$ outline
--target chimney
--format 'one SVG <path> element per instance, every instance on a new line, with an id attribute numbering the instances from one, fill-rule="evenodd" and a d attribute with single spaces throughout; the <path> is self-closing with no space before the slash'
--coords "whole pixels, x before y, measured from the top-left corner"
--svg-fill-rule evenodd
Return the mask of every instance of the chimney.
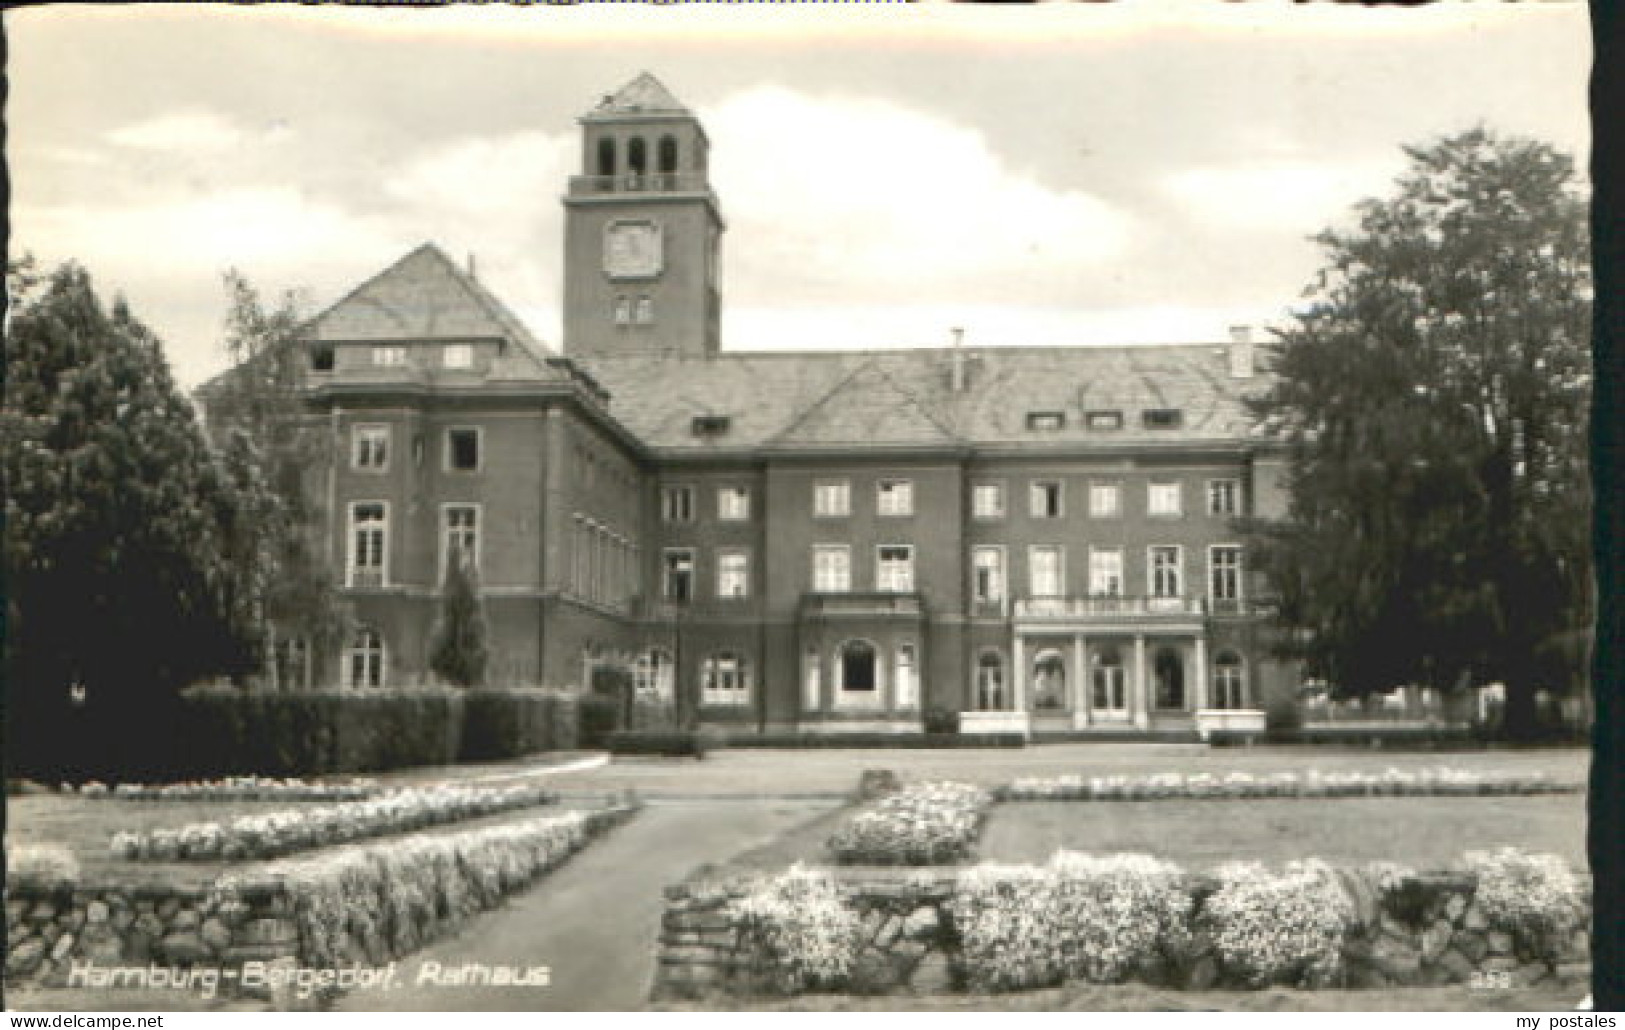
<path id="1" fill-rule="evenodd" d="M 950 330 L 953 339 L 950 359 L 951 363 L 951 391 L 958 394 L 966 389 L 966 362 L 963 347 L 964 329 L 960 327 L 955 327 Z"/>
<path id="2" fill-rule="evenodd" d="M 1255 369 L 1254 350 L 1251 325 L 1232 325 L 1229 329 L 1230 338 L 1229 355 L 1229 371 L 1232 378 L 1241 379 L 1252 378 Z"/>
<path id="3" fill-rule="evenodd" d="M 477 279 L 477 275 L 476 258 L 473 252 L 469 252 L 467 256 L 467 273 L 470 279 Z"/>

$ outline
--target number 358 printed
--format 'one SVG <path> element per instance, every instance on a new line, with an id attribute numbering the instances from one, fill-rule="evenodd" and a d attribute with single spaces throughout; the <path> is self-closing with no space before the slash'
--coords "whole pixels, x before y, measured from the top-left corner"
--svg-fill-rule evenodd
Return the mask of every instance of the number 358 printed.
<path id="1" fill-rule="evenodd" d="M 1486 971 L 1476 970 L 1471 973 L 1469 986 L 1474 989 L 1511 989 L 1513 985 L 1511 973 L 1507 971 Z"/>

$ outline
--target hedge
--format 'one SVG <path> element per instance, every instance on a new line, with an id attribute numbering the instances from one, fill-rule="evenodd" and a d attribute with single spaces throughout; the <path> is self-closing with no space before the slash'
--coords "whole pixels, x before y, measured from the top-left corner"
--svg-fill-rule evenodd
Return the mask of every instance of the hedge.
<path id="1" fill-rule="evenodd" d="M 925 734 L 866 731 L 834 731 L 822 733 L 798 732 L 729 733 L 728 743 L 734 747 L 811 749 L 820 748 L 882 748 L 905 749 L 989 748 L 1018 748 L 1027 746 L 1027 737 L 1017 733 Z"/>
<path id="2" fill-rule="evenodd" d="M 621 728 L 622 701 L 618 698 L 603 694 L 582 694 L 578 700 L 579 724 L 579 747 L 596 751 L 606 747 L 611 734 Z"/>
<path id="3" fill-rule="evenodd" d="M 703 758 L 706 751 L 720 743 L 715 734 L 693 729 L 686 730 L 667 729 L 619 731 L 609 734 L 606 746 L 612 755 L 650 755 Z"/>
<path id="4" fill-rule="evenodd" d="M 572 692 L 541 688 L 476 688 L 464 691 L 464 716 L 460 758 L 465 761 L 501 760 L 546 751 L 575 750 L 578 739 L 578 698 Z"/>

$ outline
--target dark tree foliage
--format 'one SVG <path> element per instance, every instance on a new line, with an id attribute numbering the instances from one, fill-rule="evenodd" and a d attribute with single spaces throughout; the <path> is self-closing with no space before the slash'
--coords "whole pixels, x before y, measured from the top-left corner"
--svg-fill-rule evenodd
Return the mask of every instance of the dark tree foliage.
<path id="1" fill-rule="evenodd" d="M 1481 127 L 1406 151 L 1412 162 L 1391 197 L 1359 204 L 1357 230 L 1319 234 L 1329 262 L 1275 349 L 1276 383 L 1254 412 L 1291 447 L 1290 513 L 1284 522 L 1254 527 L 1256 558 L 1277 589 L 1292 650 L 1345 697 L 1417 682 L 1443 687 L 1503 681 L 1507 690 L 1505 729 L 1514 735 L 1531 728 L 1535 689 L 1569 690 L 1582 678 L 1592 605 L 1586 453 L 1591 285 L 1585 211 L 1570 158 L 1539 142 L 1500 138 Z"/>
<path id="2" fill-rule="evenodd" d="M 488 662 L 487 629 L 474 574 L 467 561 L 453 555 L 449 565 L 443 596 L 441 620 L 435 636 L 430 659 L 432 669 L 446 683 L 462 687 L 484 686 Z"/>
<path id="3" fill-rule="evenodd" d="M 5 478 L 4 547 L 8 753 L 26 737 L 37 742 L 71 709 L 129 716 L 128 734 L 139 737 L 143 719 L 158 718 L 179 687 L 209 676 L 238 673 L 253 659 L 252 602 L 237 574 L 236 559 L 255 506 L 211 452 L 188 402 L 175 385 L 157 339 L 133 317 L 122 299 L 104 309 L 85 270 L 71 263 L 40 280 L 24 268 L 9 276 L 13 307 L 7 334 L 6 387 L 0 414 L 0 452 Z"/>

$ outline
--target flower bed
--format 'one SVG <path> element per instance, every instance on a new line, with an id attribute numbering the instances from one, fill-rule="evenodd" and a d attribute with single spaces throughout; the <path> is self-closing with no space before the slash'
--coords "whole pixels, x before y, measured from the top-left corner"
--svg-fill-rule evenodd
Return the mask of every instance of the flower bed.
<path id="1" fill-rule="evenodd" d="M 913 785 L 862 809 L 849 818 L 826 843 L 840 862 L 848 864 L 923 865 L 957 862 L 969 857 L 994 797 L 983 789 L 966 783 L 936 782 Z"/>
<path id="2" fill-rule="evenodd" d="M 1000 801 L 1135 801 L 1167 799 L 1324 798 L 1387 796 L 1449 796 L 1516 795 L 1578 792 L 1584 785 L 1551 780 L 1541 774 L 1482 772 L 1440 767 L 1410 772 L 1391 767 L 1380 773 L 1311 770 L 1302 774 L 1287 771 L 1256 775 L 1238 771 L 1219 775 L 1208 773 L 1167 773 L 1144 776 L 1069 776 L 1019 779 L 995 791 Z"/>
<path id="3" fill-rule="evenodd" d="M 517 785 L 506 787 L 445 786 L 395 791 L 369 800 L 308 809 L 292 809 L 240 817 L 228 823 L 198 822 L 173 830 L 154 830 L 143 833 L 120 832 L 113 835 L 110 847 L 117 858 L 145 861 L 239 861 L 275 858 L 305 850 L 475 818 L 499 812 L 550 803 L 556 796 L 538 786 Z"/>
<path id="4" fill-rule="evenodd" d="M 251 776 L 155 785 L 129 784 L 108 785 L 97 781 L 89 781 L 77 787 L 70 784 L 61 784 L 61 792 L 88 798 L 105 798 L 119 800 L 161 801 L 351 801 L 368 799 L 381 793 L 382 788 L 371 779 L 357 779 L 342 783 L 313 783 L 294 778 L 283 779 Z"/>
<path id="5" fill-rule="evenodd" d="M 1199 923 L 1210 933 L 1215 956 L 1221 967 L 1244 986 L 1259 987 L 1281 982 L 1317 987 L 1333 984 L 1342 971 L 1342 955 L 1346 934 L 1354 919 L 1354 905 L 1333 870 L 1319 859 L 1289 863 L 1283 872 L 1275 873 L 1258 863 L 1230 863 L 1216 871 L 1221 887 L 1206 900 Z"/>

